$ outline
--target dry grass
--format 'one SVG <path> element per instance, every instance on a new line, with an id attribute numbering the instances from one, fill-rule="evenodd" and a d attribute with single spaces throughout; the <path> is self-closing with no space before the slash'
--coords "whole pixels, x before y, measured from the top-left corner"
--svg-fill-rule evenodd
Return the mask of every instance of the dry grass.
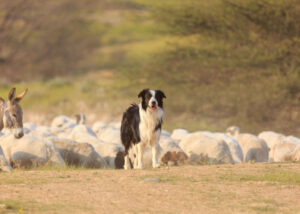
<path id="1" fill-rule="evenodd" d="M 208 166 L 184 166 L 169 168 L 124 171 L 126 170 L 95 170 L 46 168 L 29 171 L 15 171 L 11 173 L 0 173 L 0 213 L 112 213 L 226 213 L 300 213 L 300 167 L 298 163 L 287 163 L 285 164 L 251 164 Z"/>

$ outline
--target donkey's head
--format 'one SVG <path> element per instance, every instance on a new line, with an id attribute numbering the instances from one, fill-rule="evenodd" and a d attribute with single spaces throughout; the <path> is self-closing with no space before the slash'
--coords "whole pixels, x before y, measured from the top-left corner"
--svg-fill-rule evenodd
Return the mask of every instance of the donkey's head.
<path id="1" fill-rule="evenodd" d="M 0 103 L 2 103 L 2 107 L 1 112 L 3 116 L 2 121 L 3 119 L 3 126 L 8 129 L 14 134 L 15 138 L 19 138 L 23 137 L 24 133 L 23 132 L 23 114 L 21 106 L 19 104 L 27 92 L 28 90 L 27 88 L 24 92 L 17 96 L 15 95 L 16 89 L 12 88 L 9 93 L 8 96 L 8 100 L 6 103 L 3 98 L 0 97 Z"/>

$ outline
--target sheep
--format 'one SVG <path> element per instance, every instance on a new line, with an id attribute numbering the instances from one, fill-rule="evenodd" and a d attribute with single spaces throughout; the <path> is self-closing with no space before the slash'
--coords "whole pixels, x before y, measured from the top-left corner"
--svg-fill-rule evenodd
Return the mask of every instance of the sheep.
<path id="1" fill-rule="evenodd" d="M 37 126 L 36 128 L 32 130 L 25 134 L 42 139 L 48 139 L 54 137 L 55 137 L 57 136 L 52 133 L 52 129 L 51 127 L 43 126 Z"/>
<path id="2" fill-rule="evenodd" d="M 75 126 L 66 138 L 71 139 L 78 142 L 86 142 L 91 144 L 94 142 L 99 142 L 99 140 L 96 134 L 89 126 L 85 125 L 78 125 L 76 126 Z"/>
<path id="3" fill-rule="evenodd" d="M 289 141 L 285 141 L 280 144 L 275 145 L 274 148 L 274 161 L 276 162 L 280 162 L 289 161 L 293 159 L 294 158 L 292 158 L 295 153 L 296 149 L 300 147 L 300 145 L 294 142 Z"/>
<path id="4" fill-rule="evenodd" d="M 120 121 L 118 122 L 112 122 L 107 125 L 113 127 L 115 128 L 118 129 L 122 128 L 121 127 L 121 122 Z"/>
<path id="5" fill-rule="evenodd" d="M 108 126 L 101 132 L 97 134 L 97 135 L 100 140 L 104 142 L 111 143 L 119 144 L 122 145 L 120 135 L 120 129 L 112 126 Z"/>
<path id="6" fill-rule="evenodd" d="M 75 126 L 77 126 L 76 122 L 72 119 L 66 116 L 62 115 L 61 116 L 55 117 L 52 122 L 51 124 L 52 132 L 53 133 L 58 136 L 63 137 L 65 137 L 70 134 L 70 133 Z"/>
<path id="7" fill-rule="evenodd" d="M 88 143 L 79 143 L 75 141 L 68 139 L 67 139 L 55 137 L 51 138 L 51 140 L 55 145 L 64 160 L 67 165 L 72 165 L 81 167 L 92 168 L 107 168 L 107 165 L 104 159 L 97 153 L 92 145 Z"/>
<path id="8" fill-rule="evenodd" d="M 162 130 L 161 132 L 161 136 L 171 137 L 171 133 L 165 130 Z"/>
<path id="9" fill-rule="evenodd" d="M 231 126 L 233 127 L 229 127 L 226 131 L 227 134 L 235 138 L 239 143 L 242 149 L 244 156 L 243 161 L 246 162 L 252 161 L 261 162 L 267 162 L 269 158 L 269 149 L 266 143 L 263 139 L 258 138 L 258 137 L 251 134 L 247 134 L 245 133 L 241 134 L 239 128 L 235 126 Z"/>
<path id="10" fill-rule="evenodd" d="M 24 123 L 23 126 L 24 134 L 27 134 L 33 130 L 35 130 L 37 126 L 35 124 L 28 122 Z"/>
<path id="11" fill-rule="evenodd" d="M 228 146 L 231 153 L 232 157 L 234 161 L 234 163 L 241 163 L 243 160 L 243 152 L 240 145 L 239 144 L 234 138 L 230 136 L 223 133 L 214 132 L 216 133 L 210 132 L 200 132 L 202 133 L 205 135 L 206 135 L 215 139 L 221 141 L 223 140 Z"/>
<path id="12" fill-rule="evenodd" d="M 5 157 L 1 146 L 0 147 L 0 171 L 4 171 L 9 172 L 13 169 L 12 168 L 8 162 Z"/>
<path id="13" fill-rule="evenodd" d="M 180 141 L 179 145 L 189 158 L 190 161 L 194 163 L 200 163 L 217 164 L 234 163 L 232 156 L 227 144 L 222 140 L 217 140 L 211 137 L 209 137 L 200 132 L 197 132 L 189 134 Z"/>
<path id="14" fill-rule="evenodd" d="M 41 139 L 28 135 L 24 135 L 24 137 L 20 139 L 16 139 L 10 134 L 6 134 L 0 138 L 0 145 L 2 148 L 5 156 L 13 168 L 28 168 L 45 165 L 45 164 L 56 165 L 64 165 L 64 161 L 59 153 L 56 149 L 55 145 L 50 141 Z"/>
<path id="15" fill-rule="evenodd" d="M 292 135 L 288 136 L 283 140 L 285 140 L 290 141 L 296 143 L 296 144 L 300 144 L 300 139 L 294 136 L 290 136 Z"/>
<path id="16" fill-rule="evenodd" d="M 300 146 L 297 146 L 292 153 L 290 157 L 290 160 L 293 161 L 300 161 Z"/>
<path id="17" fill-rule="evenodd" d="M 269 155 L 269 162 L 275 161 L 274 160 L 274 149 L 275 145 L 278 145 L 282 143 L 282 142 L 285 138 L 285 136 L 279 133 L 278 133 L 271 131 L 263 131 L 265 132 L 261 132 L 258 136 L 258 138 L 263 139 L 267 144 L 270 150 Z"/>
<path id="18" fill-rule="evenodd" d="M 183 138 L 189 134 L 189 132 L 187 130 L 183 129 L 177 129 L 173 130 L 173 131 L 171 135 L 171 138 L 175 141 L 173 142 L 179 143 Z"/>
<path id="19" fill-rule="evenodd" d="M 109 139 L 105 138 L 108 142 L 98 138 L 96 134 L 92 129 L 87 126 L 83 125 L 77 125 L 72 131 L 69 136 L 70 139 L 75 140 L 79 142 L 83 142 L 91 144 L 94 148 L 97 153 L 106 161 L 108 167 L 111 168 L 123 168 L 124 163 L 124 159 L 123 154 L 124 150 L 123 146 L 119 143 L 114 143 L 114 141 L 109 141 Z M 110 137 L 108 131 L 107 133 L 107 137 Z M 115 133 L 116 128 L 113 128 L 114 132 L 112 133 Z M 120 138 L 119 135 L 118 138 Z"/>
<path id="20" fill-rule="evenodd" d="M 101 155 L 106 162 L 108 168 L 118 169 L 122 169 L 124 165 L 124 147 L 119 144 L 98 142 L 99 143 L 96 143 L 92 144 L 95 149 L 96 152 Z"/>
<path id="21" fill-rule="evenodd" d="M 103 122 L 97 121 L 99 122 L 95 122 L 92 127 L 92 130 L 98 135 L 96 136 L 100 135 L 103 130 L 107 127 L 108 127 L 108 124 L 107 124 Z"/>
<path id="22" fill-rule="evenodd" d="M 280 144 L 276 144 L 274 147 L 274 161 L 277 162 L 290 161 L 299 160 L 299 155 L 298 157 L 299 152 L 298 151 L 300 147 L 300 139 L 293 136 L 288 136 L 282 140 Z"/>

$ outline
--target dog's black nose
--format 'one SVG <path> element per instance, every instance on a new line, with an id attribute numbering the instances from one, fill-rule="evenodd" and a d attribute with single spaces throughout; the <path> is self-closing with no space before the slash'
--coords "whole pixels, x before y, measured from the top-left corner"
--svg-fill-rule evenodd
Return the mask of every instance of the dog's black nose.
<path id="1" fill-rule="evenodd" d="M 152 101 L 152 106 L 155 106 L 156 104 L 156 102 L 154 101 Z"/>

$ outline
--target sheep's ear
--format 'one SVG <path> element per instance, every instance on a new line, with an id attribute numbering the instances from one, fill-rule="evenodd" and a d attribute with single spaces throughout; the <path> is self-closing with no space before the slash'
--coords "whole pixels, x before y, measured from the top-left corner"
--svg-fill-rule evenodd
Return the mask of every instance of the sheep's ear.
<path id="1" fill-rule="evenodd" d="M 149 89 L 145 89 L 143 90 L 138 94 L 138 98 L 144 97 L 146 93 Z"/>
<path id="2" fill-rule="evenodd" d="M 16 97 L 15 97 L 14 101 L 18 102 L 19 103 L 27 93 L 28 92 L 28 88 L 26 88 L 25 91 Z"/>
<path id="3" fill-rule="evenodd" d="M 15 99 L 15 94 L 16 88 L 12 88 L 9 93 L 8 95 L 8 99 L 9 101 L 13 101 L 14 97 Z"/>
<path id="4" fill-rule="evenodd" d="M 166 96 L 163 91 L 159 90 L 156 91 L 156 92 L 160 97 L 165 98 L 166 98 Z"/>

